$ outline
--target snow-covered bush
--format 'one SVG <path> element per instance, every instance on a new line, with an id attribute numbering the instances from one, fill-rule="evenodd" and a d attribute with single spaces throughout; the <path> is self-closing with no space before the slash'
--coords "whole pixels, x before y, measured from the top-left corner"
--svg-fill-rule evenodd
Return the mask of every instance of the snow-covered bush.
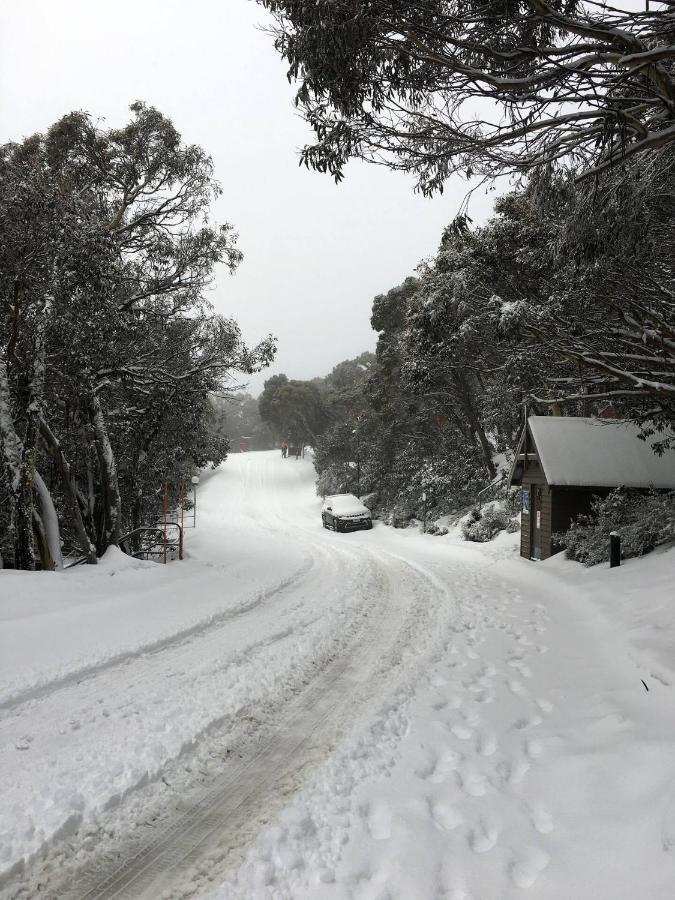
<path id="1" fill-rule="evenodd" d="M 619 488 L 603 498 L 598 497 L 593 501 L 591 515 L 580 515 L 566 533 L 554 535 L 555 542 L 565 548 L 567 557 L 591 566 L 609 560 L 609 533 L 616 530 L 621 538 L 621 558 L 627 558 L 644 555 L 660 544 L 675 538 L 675 492 L 653 492 L 646 494 Z"/>
<path id="2" fill-rule="evenodd" d="M 473 508 L 462 524 L 462 533 L 465 540 L 477 542 L 488 542 L 501 531 L 508 528 L 511 519 L 506 510 L 500 506 L 491 506 L 481 510 Z"/>
<path id="3" fill-rule="evenodd" d="M 356 491 L 355 480 L 351 472 L 342 464 L 334 464 L 322 470 L 317 476 L 316 489 L 317 494 L 321 496 L 325 496 L 343 493 L 352 493 Z"/>

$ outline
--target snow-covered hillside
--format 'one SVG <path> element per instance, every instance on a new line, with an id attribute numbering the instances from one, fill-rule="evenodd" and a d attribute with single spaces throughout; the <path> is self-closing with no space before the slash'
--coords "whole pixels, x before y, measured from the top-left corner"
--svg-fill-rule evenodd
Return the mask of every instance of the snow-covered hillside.
<path id="1" fill-rule="evenodd" d="M 275 452 L 235 455 L 200 486 L 198 528 L 188 534 L 188 560 L 162 567 L 110 553 L 100 566 L 56 574 L 0 571 L 0 863 L 2 896 L 280 898 L 439 898 L 493 900 L 529 894 L 538 898 L 671 898 L 675 882 L 675 606 L 672 602 L 675 553 L 664 551 L 614 570 L 586 570 L 558 558 L 537 566 L 517 558 L 514 535 L 484 547 L 385 528 L 345 535 L 322 530 L 310 461 L 281 460 Z"/>

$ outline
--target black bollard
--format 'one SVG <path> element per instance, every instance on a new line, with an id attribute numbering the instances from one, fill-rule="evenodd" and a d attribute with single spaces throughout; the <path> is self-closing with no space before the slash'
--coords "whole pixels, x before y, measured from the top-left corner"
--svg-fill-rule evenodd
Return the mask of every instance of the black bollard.
<path id="1" fill-rule="evenodd" d="M 621 556 L 621 540 L 620 535 L 616 532 L 610 532 L 610 568 L 612 568 L 620 566 Z"/>

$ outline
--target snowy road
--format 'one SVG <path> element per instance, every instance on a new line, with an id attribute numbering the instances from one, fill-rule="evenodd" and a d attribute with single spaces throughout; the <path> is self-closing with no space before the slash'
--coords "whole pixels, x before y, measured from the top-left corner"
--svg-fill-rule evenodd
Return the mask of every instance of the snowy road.
<path id="1" fill-rule="evenodd" d="M 124 831 L 127 805 L 132 820 L 148 779 L 164 778 L 177 760 L 189 760 L 197 746 L 227 757 L 231 748 L 248 741 L 247 755 L 229 763 L 222 776 L 177 775 L 185 809 L 179 816 L 204 820 L 217 838 L 225 823 L 231 832 L 264 809 L 267 814 L 282 784 L 285 792 L 308 763 L 324 755 L 343 723 L 352 724 L 360 706 L 367 701 L 417 627 L 424 627 L 429 598 L 438 589 L 415 568 L 379 549 L 370 534 L 345 538 L 322 531 L 309 461 L 280 460 L 275 453 L 236 456 L 208 481 L 199 499 L 199 528 L 189 536 L 190 561 L 183 567 L 171 566 L 174 581 L 164 579 L 163 592 L 177 591 L 184 606 L 191 604 L 191 590 L 204 591 L 212 600 L 208 617 L 140 644 L 134 632 L 135 610 L 127 607 L 128 626 L 98 649 L 98 659 L 85 656 L 89 638 L 83 627 L 71 634 L 79 614 L 97 615 L 83 600 L 43 623 L 57 644 L 52 672 L 26 670 L 26 684 L 13 683 L 2 704 L 0 765 L 9 778 L 3 785 L 4 860 L 34 852 L 83 827 L 119 803 L 115 836 L 106 852 L 60 859 L 65 881 L 52 886 L 59 896 L 78 896 L 109 882 L 121 896 L 156 895 L 157 879 L 172 884 L 182 866 L 176 851 L 195 857 L 192 845 L 204 841 L 204 828 L 193 823 L 189 839 L 176 824 L 176 810 L 149 792 L 153 823 L 149 841 L 138 841 L 136 832 L 125 846 L 134 863 L 108 873 L 105 858 Z M 40 636 L 40 619 L 13 621 L 19 635 Z M 229 597 L 220 597 L 220 572 L 241 573 Z M 103 610 L 99 628 L 108 626 L 110 584 L 97 585 Z M 137 608 L 146 598 L 133 579 L 121 589 Z M 173 605 L 151 581 L 155 614 L 162 616 L 162 601 Z M 22 649 L 8 646 L 3 658 L 9 665 Z M 247 584 L 246 572 L 257 574 L 254 591 Z M 87 660 L 70 670 L 67 658 Z M 124 559 L 115 575 L 129 575 Z"/>
<path id="2" fill-rule="evenodd" d="M 234 456 L 199 488 L 198 527 L 188 538 L 189 560 L 164 567 L 136 563 L 114 554 L 96 569 L 53 575 L 0 572 L 3 595 L 0 657 L 0 865 L 3 897 L 105 898 L 178 897 L 247 898 L 290 897 L 500 900 L 536 886 L 537 898 L 599 897 L 672 896 L 675 823 L 672 705 L 667 677 L 645 692 L 635 662 L 627 657 L 625 639 L 573 596 L 513 561 L 513 540 L 486 552 L 383 527 L 344 536 L 322 530 L 310 463 L 253 453 Z M 612 858 L 611 891 L 602 859 Z"/>

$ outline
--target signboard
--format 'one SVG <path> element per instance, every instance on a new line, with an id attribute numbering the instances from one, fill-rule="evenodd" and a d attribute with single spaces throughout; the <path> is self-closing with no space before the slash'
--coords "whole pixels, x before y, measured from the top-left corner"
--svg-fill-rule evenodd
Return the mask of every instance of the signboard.
<path id="1" fill-rule="evenodd" d="M 540 530 L 541 520 L 541 514 L 540 510 L 537 510 L 536 515 L 536 528 Z"/>
<path id="2" fill-rule="evenodd" d="M 529 514 L 530 510 L 530 494 L 529 489 L 522 489 L 521 495 L 522 497 L 522 512 L 525 514 Z"/>

